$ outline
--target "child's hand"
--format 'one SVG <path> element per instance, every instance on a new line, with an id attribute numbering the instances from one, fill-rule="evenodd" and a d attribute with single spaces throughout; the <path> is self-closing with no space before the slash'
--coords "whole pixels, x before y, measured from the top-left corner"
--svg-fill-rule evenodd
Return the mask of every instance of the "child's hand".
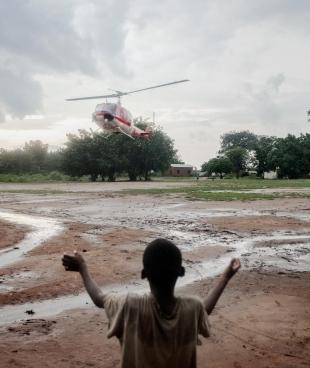
<path id="1" fill-rule="evenodd" d="M 224 273 L 224 277 L 229 280 L 230 279 L 235 275 L 240 268 L 241 266 L 240 259 L 238 258 L 232 258 L 228 266 L 225 270 Z"/>
<path id="2" fill-rule="evenodd" d="M 80 254 L 75 251 L 74 254 L 74 256 L 70 256 L 66 254 L 65 253 L 62 259 L 62 263 L 66 271 L 70 271 L 81 272 L 82 268 L 85 267 L 86 264 L 84 259 Z"/>

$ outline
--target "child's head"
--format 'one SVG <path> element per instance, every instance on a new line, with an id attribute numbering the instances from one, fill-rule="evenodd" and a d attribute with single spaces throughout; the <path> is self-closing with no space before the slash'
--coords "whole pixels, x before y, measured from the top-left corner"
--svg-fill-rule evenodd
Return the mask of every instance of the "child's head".
<path id="1" fill-rule="evenodd" d="M 143 263 L 142 278 L 147 278 L 152 285 L 162 288 L 169 286 L 174 286 L 175 283 L 178 277 L 184 276 L 185 271 L 182 265 L 182 257 L 181 252 L 178 247 L 168 240 L 159 238 L 149 243 L 144 252 L 143 257 Z"/>

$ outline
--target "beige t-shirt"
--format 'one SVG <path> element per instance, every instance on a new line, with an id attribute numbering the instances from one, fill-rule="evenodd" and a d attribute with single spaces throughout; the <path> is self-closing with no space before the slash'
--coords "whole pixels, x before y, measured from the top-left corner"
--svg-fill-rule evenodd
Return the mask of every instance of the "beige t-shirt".
<path id="1" fill-rule="evenodd" d="M 163 315 L 153 297 L 147 294 L 143 295 L 128 294 L 123 296 L 111 293 L 105 297 L 105 309 L 109 322 L 108 338 L 115 336 L 120 340 L 122 353 L 121 364 L 122 368 L 196 368 L 196 347 L 199 333 L 205 337 L 209 337 L 209 328 L 207 316 L 200 299 L 193 297 L 179 297 L 173 312 L 168 316 Z"/>

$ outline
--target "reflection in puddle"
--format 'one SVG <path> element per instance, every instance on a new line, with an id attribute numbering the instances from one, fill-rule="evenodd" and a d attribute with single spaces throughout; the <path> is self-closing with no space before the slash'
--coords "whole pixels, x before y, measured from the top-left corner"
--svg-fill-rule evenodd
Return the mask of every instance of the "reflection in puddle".
<path id="1" fill-rule="evenodd" d="M 36 217 L 32 216 L 13 213 L 5 212 L 0 212 L 0 219 L 22 225 L 30 226 L 33 230 L 27 234 L 23 240 L 9 248 L 4 249 L 0 251 L 0 267 L 6 266 L 17 261 L 28 252 L 34 248 L 38 246 L 48 239 L 56 235 L 62 231 L 63 227 L 60 222 L 54 219 L 41 217 Z"/>

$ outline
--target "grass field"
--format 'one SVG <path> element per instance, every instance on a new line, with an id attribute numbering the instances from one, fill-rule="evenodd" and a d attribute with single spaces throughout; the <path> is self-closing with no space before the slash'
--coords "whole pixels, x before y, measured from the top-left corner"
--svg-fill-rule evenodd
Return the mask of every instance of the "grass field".
<path id="1" fill-rule="evenodd" d="M 310 179 L 282 179 L 268 180 L 253 178 L 228 179 L 217 179 L 213 180 L 204 178 L 200 178 L 198 181 L 194 178 L 180 178 L 162 177 L 155 180 L 157 181 L 191 182 L 195 185 L 200 185 L 211 190 L 249 190 L 253 189 L 276 188 L 310 188 Z"/>
<path id="2" fill-rule="evenodd" d="M 296 198 L 300 197 L 305 198 L 310 198 L 310 193 L 305 193 L 295 192 L 293 189 L 310 188 L 310 180 L 306 179 L 292 180 L 268 180 L 256 179 L 242 178 L 241 179 L 213 180 L 207 179 L 203 179 L 199 181 L 193 181 L 191 186 L 162 189 L 153 188 L 147 189 L 129 189 L 124 192 L 134 195 L 137 194 L 160 195 L 167 194 L 182 194 L 189 199 L 222 201 L 243 200 L 276 199 L 274 198 Z M 255 192 L 251 192 L 254 190 L 267 189 L 287 189 L 292 187 L 292 191 L 284 192 L 261 193 Z"/>
<path id="3" fill-rule="evenodd" d="M 113 193 L 120 196 L 125 195 L 152 195 L 156 196 L 174 194 L 180 195 L 190 200 L 225 201 L 232 201 L 239 200 L 243 201 L 264 200 L 271 200 L 277 198 L 310 198 L 310 180 L 305 179 L 293 180 L 266 180 L 249 178 L 216 180 L 204 179 L 197 180 L 192 178 L 157 178 L 149 182 L 130 182 L 123 178 L 116 183 L 98 182 L 93 184 L 89 182 L 80 182 L 60 181 L 51 183 L 45 188 L 46 181 L 42 181 L 40 186 L 40 181 L 35 180 L 33 184 L 28 182 L 24 185 L 20 183 L 10 185 L 10 183 L 2 185 L 0 182 L 0 193 L 14 193 L 40 195 L 60 195 L 71 192 L 78 185 L 78 192 L 106 192 Z M 118 186 L 122 183 L 122 189 Z M 65 182 L 65 187 L 61 184 Z M 166 187 L 168 182 L 170 187 Z"/>

